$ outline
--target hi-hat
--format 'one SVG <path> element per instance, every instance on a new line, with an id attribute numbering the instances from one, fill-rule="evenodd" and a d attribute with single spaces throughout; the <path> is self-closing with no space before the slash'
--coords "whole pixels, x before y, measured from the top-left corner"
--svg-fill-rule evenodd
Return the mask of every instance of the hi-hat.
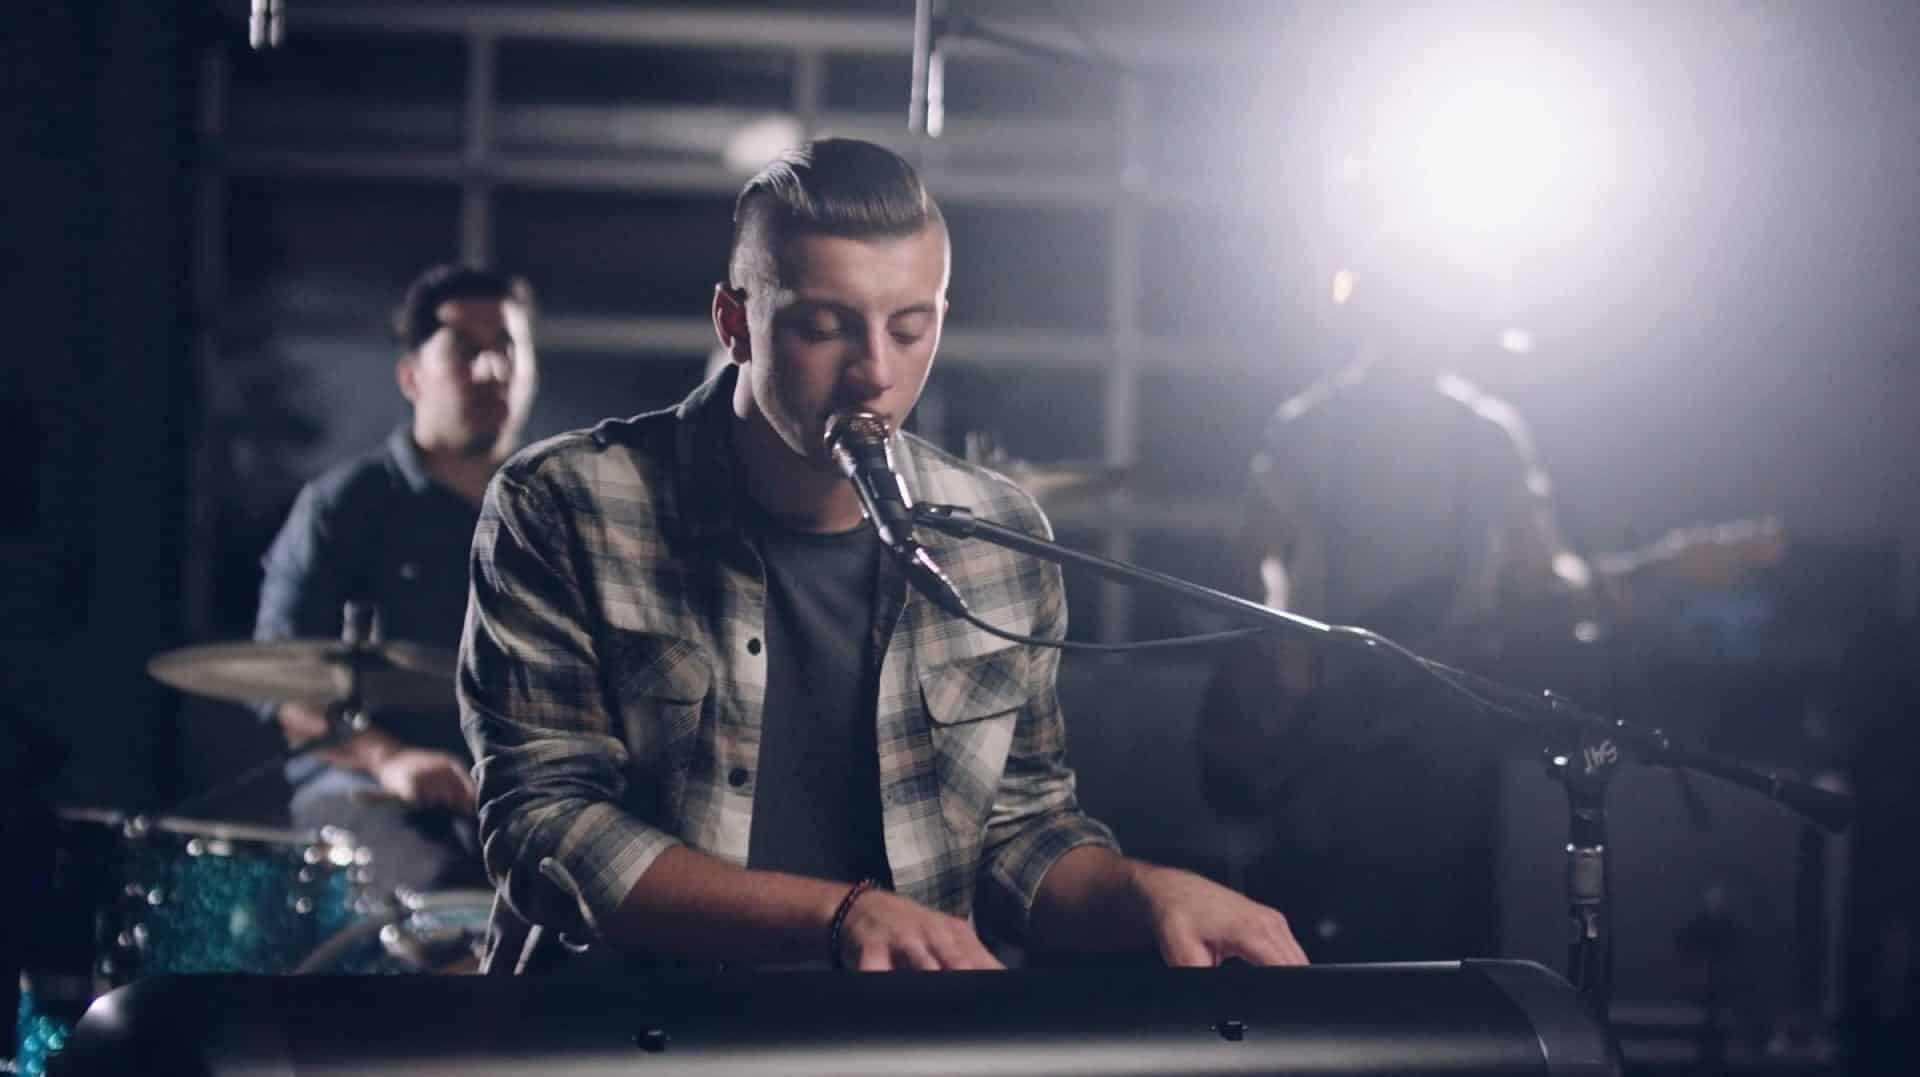
<path id="1" fill-rule="evenodd" d="M 149 673 L 166 684 L 192 694 L 243 703 L 297 703 L 321 707 L 351 702 L 372 713 L 392 711 L 439 712 L 454 708 L 454 655 L 442 649 L 404 641 L 352 645 L 338 640 L 289 640 L 285 641 L 220 643 L 179 649 L 155 655 L 147 664 Z"/>

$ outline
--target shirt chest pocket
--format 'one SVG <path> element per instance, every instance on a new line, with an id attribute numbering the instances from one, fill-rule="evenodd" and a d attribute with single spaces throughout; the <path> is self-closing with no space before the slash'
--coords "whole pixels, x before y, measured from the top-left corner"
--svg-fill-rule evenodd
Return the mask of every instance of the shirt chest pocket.
<path id="1" fill-rule="evenodd" d="M 1029 653 L 1026 647 L 1016 646 L 920 669 L 919 679 L 935 750 L 935 766 L 949 811 L 982 823 L 990 808 L 1013 742 L 1017 720 L 1029 697 Z"/>
<path id="2" fill-rule="evenodd" d="M 621 725 L 621 737 L 630 754 L 630 802 L 647 817 L 660 818 L 650 807 L 669 808 L 682 802 L 689 768 L 700 738 L 700 726 L 712 685 L 712 666 L 705 652 L 695 643 L 669 636 L 616 630 L 609 641 L 604 661 L 609 699 Z"/>

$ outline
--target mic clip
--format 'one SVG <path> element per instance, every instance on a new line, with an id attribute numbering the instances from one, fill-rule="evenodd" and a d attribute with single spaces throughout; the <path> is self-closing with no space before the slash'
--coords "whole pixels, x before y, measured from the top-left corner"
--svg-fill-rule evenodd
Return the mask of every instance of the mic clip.
<path id="1" fill-rule="evenodd" d="M 926 503 L 916 503 L 911 507 L 914 522 L 928 524 L 953 537 L 962 538 L 971 537 L 975 531 L 976 520 L 971 510 L 957 505 Z"/>

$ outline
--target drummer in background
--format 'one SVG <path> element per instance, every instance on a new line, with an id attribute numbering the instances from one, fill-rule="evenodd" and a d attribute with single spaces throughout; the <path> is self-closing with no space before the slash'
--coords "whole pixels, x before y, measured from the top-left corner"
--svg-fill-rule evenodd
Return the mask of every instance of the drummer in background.
<path id="1" fill-rule="evenodd" d="M 258 641 L 340 637 L 345 601 L 375 604 L 381 637 L 456 650 L 467 603 L 469 551 L 482 495 L 494 470 L 516 449 L 535 395 L 537 369 L 530 323 L 533 299 L 526 281 L 482 269 L 443 264 L 428 270 L 409 287 L 392 326 L 402 351 L 394 369 L 399 390 L 412 406 L 412 418 L 395 429 L 382 446 L 346 461 L 305 485 L 264 560 L 264 577 L 254 636 Z M 446 710 L 431 714 L 376 713 L 372 728 L 288 763 L 291 820 L 297 827 L 344 826 L 374 853 L 372 881 L 378 888 L 485 886 L 473 829 L 475 789 L 449 683 Z M 314 740 L 328 732 L 328 715 L 314 706 L 283 704 L 269 708 L 291 745 Z"/>

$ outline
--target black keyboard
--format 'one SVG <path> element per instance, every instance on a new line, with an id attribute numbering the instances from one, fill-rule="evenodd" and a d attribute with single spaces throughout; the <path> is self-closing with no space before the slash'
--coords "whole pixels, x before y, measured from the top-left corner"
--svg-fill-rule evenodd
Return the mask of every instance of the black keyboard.
<path id="1" fill-rule="evenodd" d="M 817 972 L 525 977 L 159 976 L 119 988 L 94 1003 L 50 1073 L 536 1074 L 547 1077 L 575 1074 L 979 1075 L 1162 1074 L 1616 1074 L 1617 1050 L 1580 995 L 1546 968 L 1519 962 L 1476 962 L 1299 968 L 1025 970 L 1008 972 L 848 974 Z"/>

